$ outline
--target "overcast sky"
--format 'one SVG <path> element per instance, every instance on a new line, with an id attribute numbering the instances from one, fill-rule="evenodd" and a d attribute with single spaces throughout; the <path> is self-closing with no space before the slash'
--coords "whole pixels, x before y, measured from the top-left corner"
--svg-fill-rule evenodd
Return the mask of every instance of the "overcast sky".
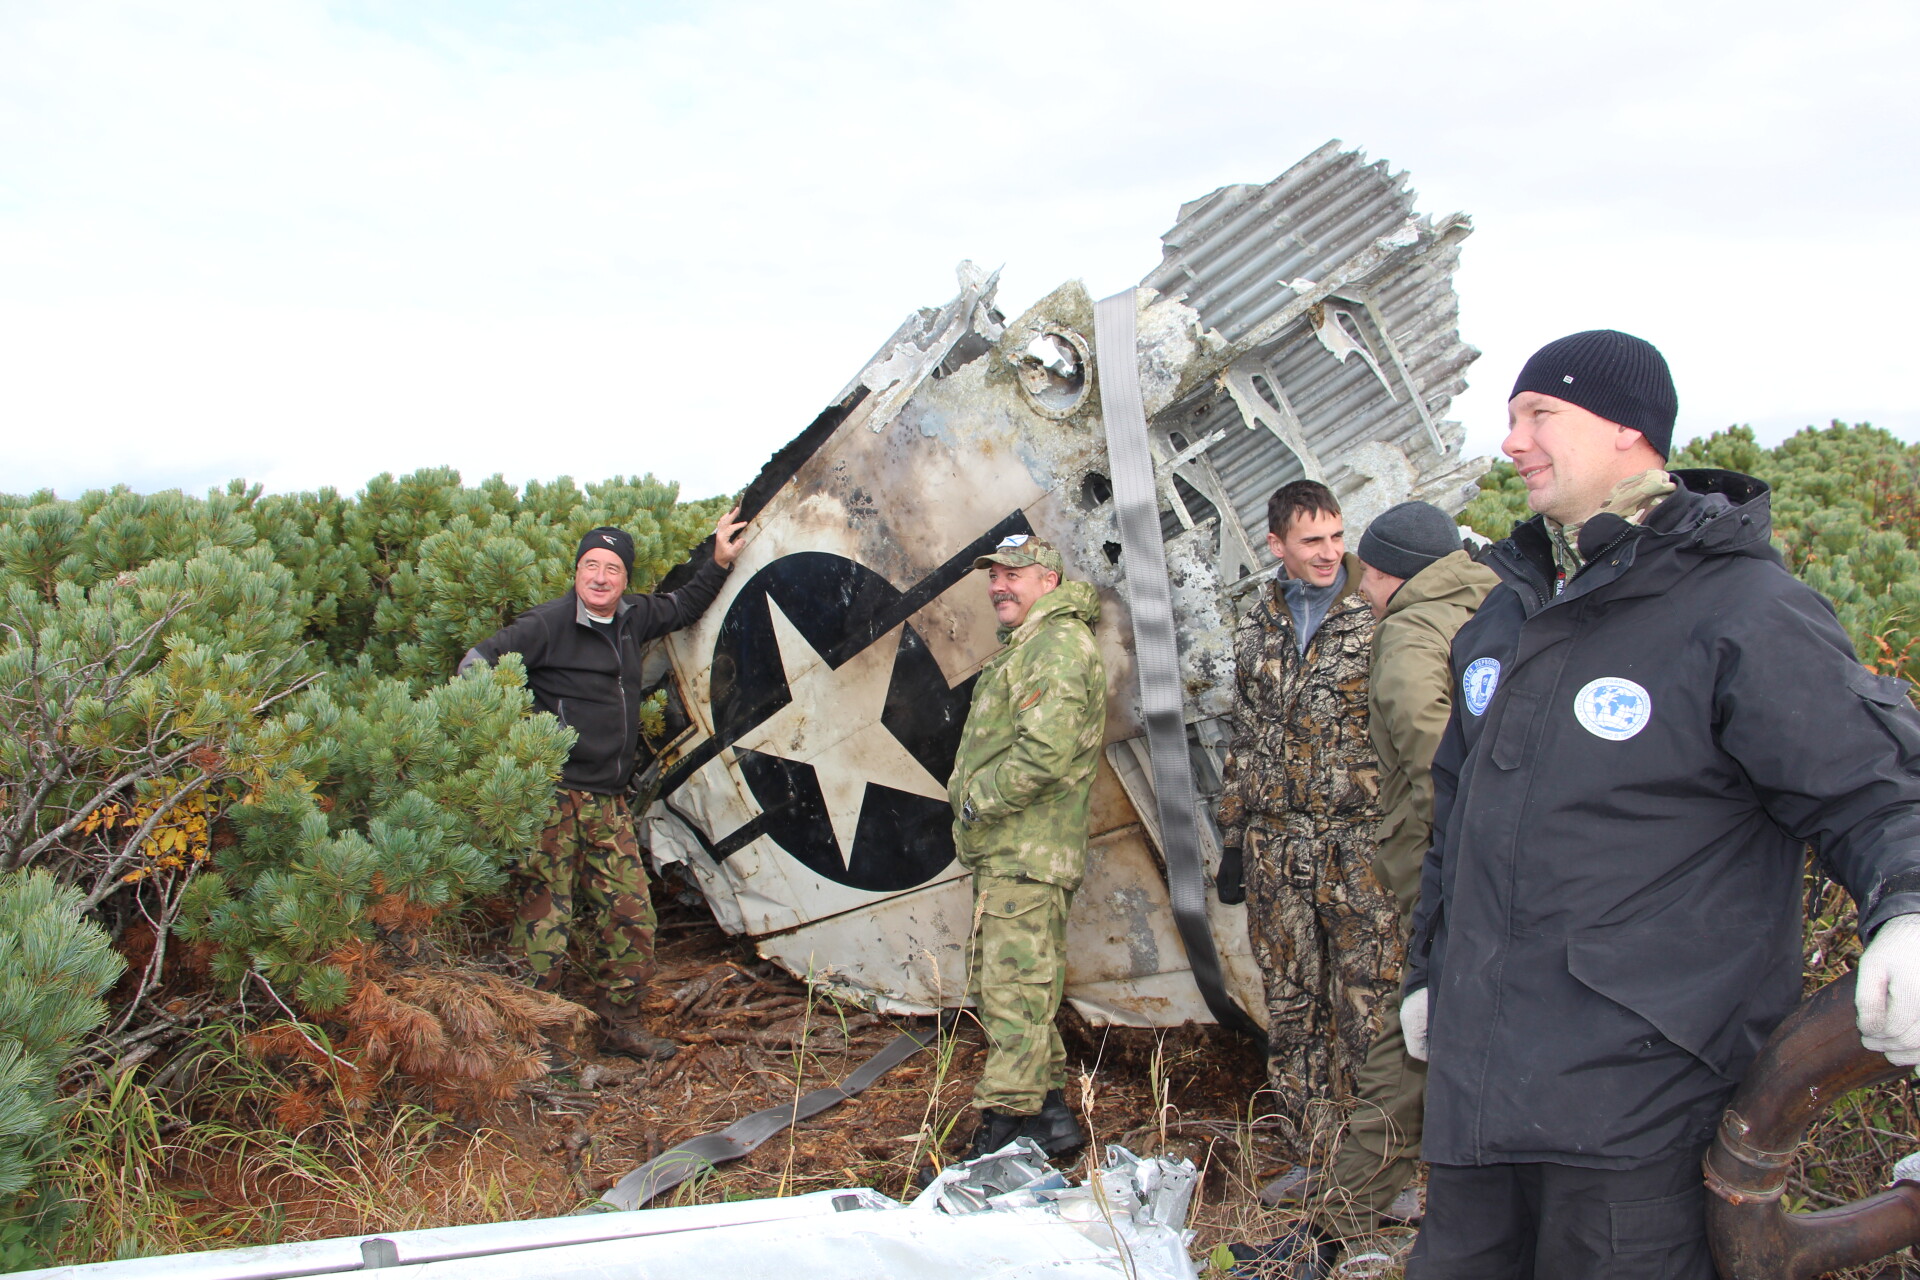
<path id="1" fill-rule="evenodd" d="M 1102 297 L 1147 273 L 1180 203 L 1228 182 L 1264 182 L 1334 136 L 1408 171 L 1425 213 L 1469 212 L 1476 224 L 1458 276 L 1464 338 L 1485 351 L 1455 409 L 1474 453 L 1497 450 L 1511 378 L 1539 343 L 1581 327 L 1624 327 L 1665 349 L 1681 390 L 1680 437 L 1748 421 L 1768 439 L 1838 416 L 1920 438 L 1916 361 L 1920 4 L 1898 3 L 1508 2 L 1008 3 L 642 3 L 494 0 L 0 0 L 0 491 L 201 488 L 241 475 L 277 490 L 360 486 L 375 473 L 452 464 L 471 481 L 654 471 L 695 497 L 738 488 L 848 380 L 909 310 L 948 299 L 958 259 L 999 267 L 1009 316 L 1072 276 Z"/>

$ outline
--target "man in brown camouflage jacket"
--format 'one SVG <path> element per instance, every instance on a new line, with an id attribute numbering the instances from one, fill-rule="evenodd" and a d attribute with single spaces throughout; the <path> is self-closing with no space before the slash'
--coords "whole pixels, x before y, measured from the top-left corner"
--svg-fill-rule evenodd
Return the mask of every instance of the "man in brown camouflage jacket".
<path id="1" fill-rule="evenodd" d="M 1360 587 L 1363 566 L 1345 550 L 1340 507 L 1326 486 L 1304 479 L 1281 487 L 1269 501 L 1269 546 L 1282 565 L 1242 618 L 1234 643 L 1238 694 L 1218 816 L 1225 848 L 1219 887 L 1223 902 L 1248 900 L 1249 931 L 1266 990 L 1269 1043 L 1268 1074 L 1280 1114 L 1295 1124 L 1300 1158 L 1312 1156 L 1321 1125 L 1307 1115 L 1309 1102 L 1345 1098 L 1377 1032 L 1382 1004 L 1396 999 L 1403 950 L 1395 902 L 1373 871 L 1379 779 L 1369 735 L 1368 682 L 1373 617 Z"/>

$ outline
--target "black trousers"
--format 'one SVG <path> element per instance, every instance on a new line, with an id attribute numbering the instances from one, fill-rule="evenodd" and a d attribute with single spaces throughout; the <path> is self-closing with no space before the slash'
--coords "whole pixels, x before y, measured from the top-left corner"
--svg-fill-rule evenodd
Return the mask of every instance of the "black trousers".
<path id="1" fill-rule="evenodd" d="M 1717 1280 L 1706 1240 L 1704 1189 L 1701 1162 L 1705 1147 L 1697 1147 L 1636 1170 L 1600 1170 L 1542 1163 L 1469 1167 L 1430 1165 L 1425 1217 L 1405 1272 L 1407 1280 Z"/>

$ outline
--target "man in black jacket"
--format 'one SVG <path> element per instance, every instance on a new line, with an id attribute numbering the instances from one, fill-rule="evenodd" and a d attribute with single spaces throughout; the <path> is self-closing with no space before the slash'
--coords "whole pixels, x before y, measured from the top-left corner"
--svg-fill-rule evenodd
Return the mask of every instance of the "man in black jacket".
<path id="1" fill-rule="evenodd" d="M 574 588 L 560 598 L 538 605 L 467 652 L 460 669 L 478 661 L 490 664 L 509 652 L 522 656 L 537 711 L 549 712 L 577 733 L 539 849 L 522 861 L 522 873 L 533 882 L 518 911 L 514 933 L 543 990 L 555 989 L 563 973 L 575 900 L 582 900 L 598 917 L 598 1001 L 603 1048 L 636 1056 L 669 1058 L 678 1046 L 642 1029 L 639 1002 L 653 971 L 654 914 L 632 821 L 623 796 L 636 764 L 643 652 L 650 641 L 695 622 L 711 604 L 739 552 L 737 509 L 718 521 L 711 558 L 677 591 L 659 595 L 624 593 L 635 560 L 632 538 L 619 528 L 599 527 L 584 535 L 577 550 Z"/>
<path id="2" fill-rule="evenodd" d="M 1649 343 L 1614 331 L 1590 331 L 1552 342 L 1529 361 L 1513 389 L 1506 443 L 1536 513 L 1487 557 L 1503 581 L 1453 642 L 1454 711 L 1434 764 L 1435 837 L 1425 862 L 1402 1015 L 1411 1051 L 1431 1051 L 1423 1155 L 1431 1163 L 1427 1215 L 1406 1274 L 1416 1280 L 1621 1277 L 1710 1278 L 1700 1160 L 1729 1097 L 1765 1038 L 1800 997 L 1802 849 L 1810 843 L 1856 899 L 1864 938 L 1858 1017 L 1868 1045 L 1903 1063 L 1920 1061 L 1920 723 L 1900 682 L 1865 670 L 1827 602 L 1788 574 L 1771 545 L 1767 485 L 1734 472 L 1665 470 L 1677 404 L 1665 361 Z"/>

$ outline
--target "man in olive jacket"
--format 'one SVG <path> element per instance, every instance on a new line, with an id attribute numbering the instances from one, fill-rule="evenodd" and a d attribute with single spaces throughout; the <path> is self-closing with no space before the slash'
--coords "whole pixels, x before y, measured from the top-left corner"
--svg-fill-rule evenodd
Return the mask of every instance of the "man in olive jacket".
<path id="1" fill-rule="evenodd" d="M 1464 551 L 1454 520 L 1429 502 L 1410 501 L 1381 512 L 1362 535 L 1357 553 L 1364 567 L 1360 585 L 1375 619 L 1368 686 L 1371 741 L 1379 767 L 1381 819 L 1376 831 L 1375 875 L 1396 901 L 1403 939 L 1417 902 L 1422 861 L 1429 845 L 1433 810 L 1432 763 L 1451 709 L 1449 651 L 1455 634 L 1499 583 L 1499 578 Z M 1395 1002 L 1383 1005 L 1380 1031 L 1355 1075 L 1356 1104 L 1310 1219 L 1322 1241 L 1357 1238 L 1379 1228 L 1381 1216 L 1418 1172 L 1426 1064 L 1407 1054 Z"/>
<path id="2" fill-rule="evenodd" d="M 985 571 L 1004 649 L 987 662 L 977 679 L 949 787 L 957 858 L 973 873 L 974 903 L 969 982 L 988 1041 L 987 1060 L 973 1099 L 981 1112 L 970 1155 L 986 1154 L 1025 1134 L 1056 1156 L 1084 1145 L 1085 1137 L 1064 1101 L 1065 1050 L 1055 1022 L 1064 989 L 1066 916 L 1086 867 L 1089 797 L 1105 734 L 1106 678 L 1092 629 L 1099 615 L 1097 594 L 1086 582 L 1062 582 L 1064 563 L 1058 551 L 1030 535 L 1012 535 L 975 565 Z"/>

